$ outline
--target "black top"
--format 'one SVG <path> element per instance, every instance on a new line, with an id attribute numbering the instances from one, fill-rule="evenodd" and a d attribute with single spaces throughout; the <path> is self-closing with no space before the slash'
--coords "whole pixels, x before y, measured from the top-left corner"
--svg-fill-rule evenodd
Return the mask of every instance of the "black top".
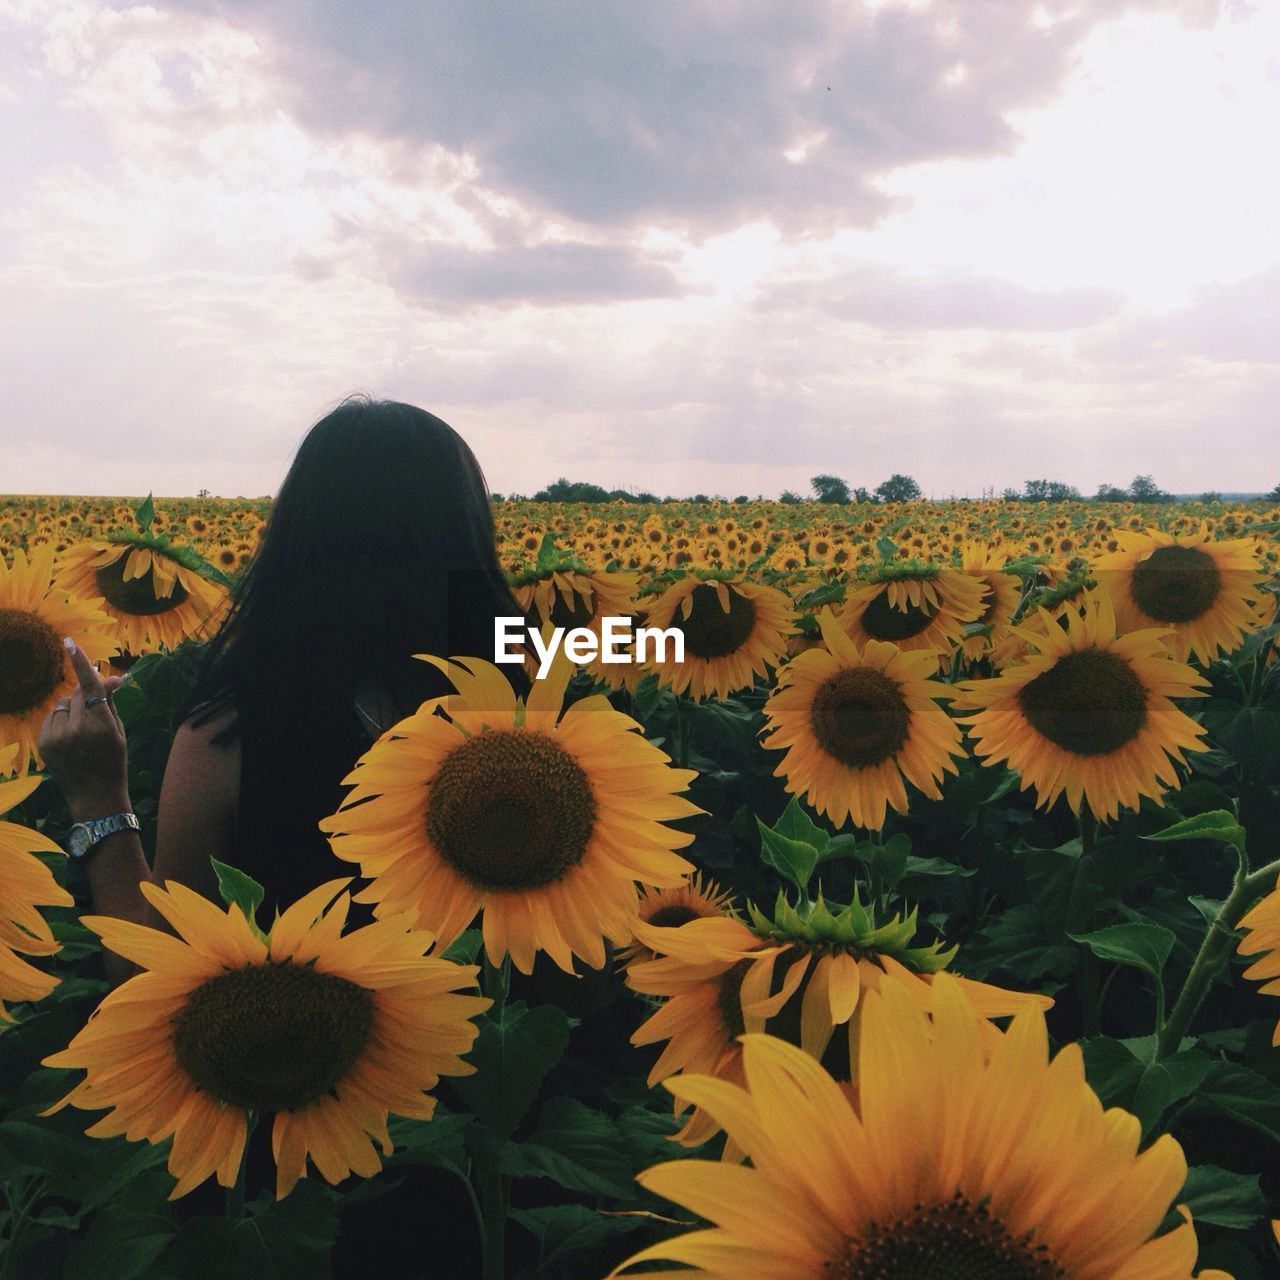
<path id="1" fill-rule="evenodd" d="M 269 751 L 269 744 L 280 742 L 285 735 L 248 717 L 241 730 L 241 780 L 234 850 L 235 864 L 263 884 L 267 925 L 275 908 L 282 910 L 319 884 L 341 876 L 358 875 L 359 865 L 336 858 L 317 823 L 338 809 L 349 789 L 340 784 L 372 742 L 352 707 L 344 717 L 336 707 L 332 735 L 313 737 L 287 759 Z M 367 911 L 352 914 L 348 928 L 372 918 Z"/>
<path id="2" fill-rule="evenodd" d="M 294 735 L 248 708 L 238 708 L 237 733 L 241 752 L 239 798 L 234 836 L 225 860 L 264 886 L 264 900 L 259 923 L 268 928 L 275 915 L 324 881 L 359 874 L 359 865 L 336 858 L 317 823 L 337 810 L 350 789 L 341 783 L 373 741 L 349 703 L 335 706 L 333 716 L 299 743 L 281 749 Z M 370 908 L 352 907 L 348 928 L 371 921 Z M 198 727 L 204 718 L 198 711 L 192 722 Z"/>

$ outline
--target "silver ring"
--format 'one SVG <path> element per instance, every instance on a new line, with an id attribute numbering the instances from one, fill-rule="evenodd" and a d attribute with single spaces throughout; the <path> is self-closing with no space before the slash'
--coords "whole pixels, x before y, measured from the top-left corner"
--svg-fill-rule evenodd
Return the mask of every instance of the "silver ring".
<path id="1" fill-rule="evenodd" d="M 87 708 L 100 704 L 108 702 L 109 700 L 107 696 L 87 698 L 83 705 Z"/>
<path id="2" fill-rule="evenodd" d="M 59 712 L 70 712 L 70 706 L 64 706 L 60 704 L 53 708 L 51 714 L 55 714 Z"/>

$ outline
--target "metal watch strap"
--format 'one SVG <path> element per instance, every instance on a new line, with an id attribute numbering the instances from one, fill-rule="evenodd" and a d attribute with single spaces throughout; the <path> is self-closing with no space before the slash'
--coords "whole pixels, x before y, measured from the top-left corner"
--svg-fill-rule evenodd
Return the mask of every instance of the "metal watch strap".
<path id="1" fill-rule="evenodd" d="M 140 823 L 135 813 L 123 812 L 108 817 L 93 819 L 74 825 L 84 828 L 90 838 L 79 853 L 72 847 L 73 856 L 86 857 L 105 837 L 125 829 L 140 830 Z"/>

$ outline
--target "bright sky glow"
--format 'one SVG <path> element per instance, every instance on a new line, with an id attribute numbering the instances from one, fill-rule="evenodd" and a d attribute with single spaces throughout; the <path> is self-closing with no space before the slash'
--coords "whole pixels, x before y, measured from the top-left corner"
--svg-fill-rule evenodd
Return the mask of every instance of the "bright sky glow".
<path id="1" fill-rule="evenodd" d="M 396 0 L 341 2 L 0 0 L 0 367 L 9 396 L 0 421 L 0 492 L 268 494 L 310 421 L 354 389 L 411 400 L 447 418 L 473 444 L 494 489 L 529 493 L 560 475 L 674 493 L 774 494 L 828 471 L 865 486 L 906 470 L 937 496 L 1002 488 L 1042 474 L 1092 489 L 1148 472 L 1173 491 L 1268 489 L 1280 479 L 1273 407 L 1280 399 L 1280 149 L 1280 5 L 1201 0 L 1002 6 L 884 1 L 840 13 L 815 0 L 772 10 L 723 0 L 546 11 L 443 0 L 415 11 Z"/>

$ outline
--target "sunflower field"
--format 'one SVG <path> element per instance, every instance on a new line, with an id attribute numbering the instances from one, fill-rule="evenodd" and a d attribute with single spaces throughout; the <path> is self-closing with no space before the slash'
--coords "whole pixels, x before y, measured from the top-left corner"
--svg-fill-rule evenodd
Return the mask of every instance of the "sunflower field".
<path id="1" fill-rule="evenodd" d="M 144 886 L 157 928 L 92 913 L 83 866 L 61 851 L 71 818 L 39 755 L 39 726 L 76 683 L 65 635 L 101 673 L 125 676 L 111 701 L 129 739 L 130 792 L 150 856 L 167 753 L 203 642 L 227 615 L 271 513 L 268 501 L 0 497 L 0 1280 L 338 1276 L 353 1223 L 419 1197 L 458 1206 L 452 1232 L 389 1276 L 529 1280 L 700 1276 L 778 1280 L 1265 1280 L 1280 1271 L 1280 508 L 1264 503 L 557 504 L 494 502 L 499 554 L 519 605 L 534 622 L 598 630 L 607 616 L 681 632 L 685 653 L 630 665 L 558 658 L 521 699 L 489 655 L 427 654 L 454 689 L 385 731 L 353 765 L 344 802 L 320 823 L 334 858 L 326 882 L 269 920 L 245 870 L 216 864 L 221 903 L 177 883 Z M 111 987 L 103 950 L 133 963 L 135 975 Z"/>

